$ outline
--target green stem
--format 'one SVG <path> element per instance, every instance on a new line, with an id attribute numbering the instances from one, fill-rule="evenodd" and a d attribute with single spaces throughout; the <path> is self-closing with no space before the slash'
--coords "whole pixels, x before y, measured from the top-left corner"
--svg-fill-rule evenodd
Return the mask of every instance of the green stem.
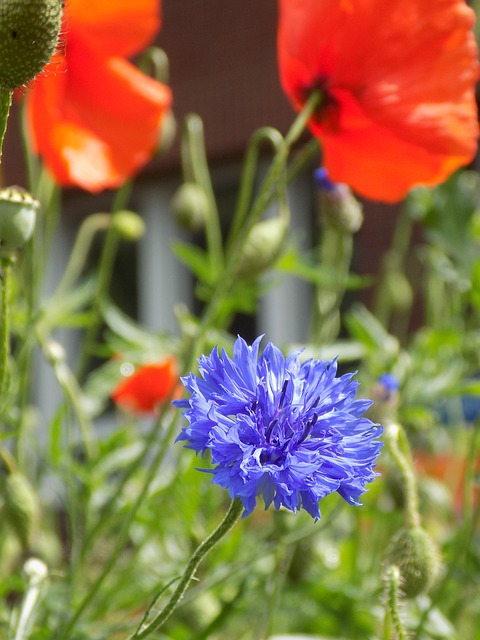
<path id="1" fill-rule="evenodd" d="M 101 307 L 108 293 L 112 277 L 119 240 L 119 235 L 113 220 L 112 221 L 107 231 L 99 264 L 97 274 L 96 288 L 92 306 L 93 318 L 84 338 L 82 352 L 80 356 L 77 374 L 77 377 L 80 381 L 86 373 L 93 346 L 97 338 L 100 326 Z M 127 182 L 117 191 L 114 200 L 112 207 L 113 218 L 116 213 L 125 207 L 130 195 L 131 187 L 131 182 Z"/>
<path id="2" fill-rule="evenodd" d="M 165 434 L 163 441 L 152 462 L 143 484 L 131 508 L 122 521 L 122 525 L 116 536 L 116 543 L 110 556 L 101 573 L 94 582 L 69 621 L 58 637 L 58 640 L 67 640 L 69 637 L 76 623 L 94 600 L 97 593 L 115 565 L 127 541 L 131 525 L 148 494 L 148 490 L 153 480 L 157 476 L 158 469 L 166 454 L 172 437 L 175 432 L 177 426 L 178 412 L 171 422 Z M 142 454 L 138 460 L 139 462 L 145 458 Z M 88 539 L 91 540 L 93 536 L 89 535 Z M 82 549 L 79 556 L 81 556 L 84 549 Z M 138 468 L 136 464 L 134 468 Z"/>
<path id="3" fill-rule="evenodd" d="M 191 113 L 185 120 L 184 127 L 184 134 L 182 138 L 182 162 L 185 180 L 198 184 L 207 196 L 209 208 L 205 229 L 211 268 L 213 273 L 218 273 L 222 269 L 224 260 L 223 255 L 222 237 L 217 204 L 209 171 L 205 147 L 203 123 L 200 117 Z"/>
<path id="4" fill-rule="evenodd" d="M 60 296 L 66 293 L 74 284 L 81 274 L 84 267 L 94 238 L 97 233 L 101 231 L 107 231 L 111 224 L 112 218 L 111 214 L 105 213 L 97 213 L 88 216 L 79 229 L 71 255 L 63 276 L 55 292 L 54 297 Z"/>
<path id="5" fill-rule="evenodd" d="M 215 290 L 205 309 L 195 337 L 189 350 L 190 356 L 186 358 L 184 369 L 188 371 L 193 367 L 195 358 L 201 347 L 205 334 L 216 318 L 223 299 L 228 293 L 235 280 L 235 275 L 238 262 L 241 258 L 243 246 L 251 229 L 271 202 L 275 184 L 285 171 L 285 167 L 291 147 L 298 139 L 305 129 L 307 122 L 321 103 L 323 95 L 320 91 L 316 91 L 310 96 L 303 109 L 297 116 L 286 136 L 282 145 L 278 148 L 268 172 L 244 222 L 233 244 L 221 278 L 217 282 Z"/>
<path id="6" fill-rule="evenodd" d="M 3 257 L 0 261 L 2 270 L 1 279 L 1 299 L 0 306 L 1 310 L 0 349 L 0 406 L 2 406 L 3 402 L 7 378 L 8 362 L 10 351 L 10 302 L 11 276 L 12 261 L 12 257 Z"/>
<path id="7" fill-rule="evenodd" d="M 179 603 L 187 589 L 201 561 L 207 554 L 231 529 L 240 516 L 243 511 L 243 505 L 240 499 L 236 498 L 232 502 L 226 515 L 222 521 L 212 533 L 203 541 L 192 555 L 178 584 L 169 601 L 158 615 L 144 628 L 134 633 L 129 640 L 141 640 L 160 628 L 163 624 L 173 612 Z"/>
<path id="8" fill-rule="evenodd" d="M 386 588 L 386 600 L 384 626 L 383 640 L 392 640 L 392 626 L 397 640 L 406 640 L 407 636 L 400 617 L 399 610 L 399 600 L 400 574 L 399 568 L 393 565 L 388 567 L 386 578 L 387 583 Z"/>
<path id="9" fill-rule="evenodd" d="M 421 522 L 419 510 L 418 495 L 418 489 L 409 446 L 408 441 L 402 427 L 396 423 L 385 424 L 385 440 L 388 450 L 395 462 L 402 476 L 405 494 L 405 514 L 407 526 L 413 528 L 420 526 Z"/>
<path id="10" fill-rule="evenodd" d="M 329 344 L 337 337 L 340 327 L 340 308 L 347 286 L 350 270 L 354 242 L 352 233 L 337 228 L 333 225 L 326 223 L 322 235 L 320 250 L 321 267 L 326 270 L 331 282 L 326 286 L 318 285 L 316 289 L 316 305 L 314 311 L 314 317 L 312 333 L 313 340 L 319 345 Z"/>
<path id="11" fill-rule="evenodd" d="M 76 378 L 67 363 L 64 356 L 63 348 L 58 349 L 58 347 L 54 341 L 37 331 L 37 339 L 38 343 L 42 349 L 45 357 L 52 367 L 57 381 L 65 396 L 77 420 L 86 454 L 89 459 L 97 457 L 98 449 L 92 423 L 84 408 L 85 403 L 83 393 Z"/>
<path id="12" fill-rule="evenodd" d="M 12 101 L 12 97 L 13 93 L 11 89 L 0 88 L 0 163 L 1 161 L 3 146 L 4 139 L 7 127 L 8 118 Z"/>
<path id="13" fill-rule="evenodd" d="M 95 523 L 86 536 L 79 555 L 79 561 L 84 559 L 93 541 L 97 538 L 99 533 L 106 525 L 110 520 L 114 509 L 118 502 L 124 487 L 140 468 L 145 466 L 147 457 L 152 451 L 160 438 L 160 433 L 163 426 L 162 420 L 170 403 L 166 400 L 163 410 L 153 425 L 148 435 L 145 440 L 143 448 L 138 456 L 127 469 L 121 480 L 118 484 L 114 493 L 102 511 L 102 517 L 95 519 Z M 152 464 L 152 470 L 149 474 L 140 492 L 143 497 L 147 496 L 150 478 L 153 478 L 158 468 L 163 461 L 165 455 L 176 428 L 179 414 L 177 413 L 171 422 L 170 426 L 167 431 L 159 452 Z M 139 505 L 135 504 L 133 508 L 138 510 Z M 75 573 L 80 568 L 75 567 Z"/>
<path id="14" fill-rule="evenodd" d="M 283 137 L 277 130 L 271 127 L 263 127 L 254 133 L 248 146 L 244 164 L 237 203 L 230 231 L 227 255 L 230 253 L 230 246 L 238 235 L 247 215 L 253 191 L 257 169 L 258 159 L 261 144 L 266 141 L 270 142 L 276 153 L 279 152 L 284 143 Z"/>

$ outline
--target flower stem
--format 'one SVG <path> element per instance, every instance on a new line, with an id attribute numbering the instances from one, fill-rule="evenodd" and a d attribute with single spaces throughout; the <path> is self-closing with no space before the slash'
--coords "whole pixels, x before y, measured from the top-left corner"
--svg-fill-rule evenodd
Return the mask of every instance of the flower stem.
<path id="1" fill-rule="evenodd" d="M 0 88 L 0 162 L 2 154 L 3 143 L 6 131 L 9 113 L 13 94 L 12 90 L 4 88 Z"/>
<path id="2" fill-rule="evenodd" d="M 230 253 L 230 246 L 232 241 L 236 239 L 242 227 L 250 205 L 257 170 L 258 158 L 261 144 L 268 141 L 271 145 L 277 154 L 285 142 L 279 131 L 271 127 L 262 127 L 254 133 L 248 146 L 245 158 L 237 204 L 235 211 L 229 236 L 229 241 L 227 255 Z"/>
<path id="3" fill-rule="evenodd" d="M 0 262 L 2 270 L 1 279 L 1 291 L 0 314 L 1 319 L 0 342 L 0 407 L 3 403 L 3 398 L 7 377 L 8 361 L 10 350 L 10 311 L 9 307 L 10 301 L 11 269 L 13 258 L 9 257 L 2 257 Z"/>
<path id="4" fill-rule="evenodd" d="M 81 381 L 87 372 L 92 350 L 97 339 L 101 322 L 101 308 L 107 296 L 113 274 L 119 241 L 120 237 L 116 227 L 112 220 L 110 225 L 106 233 L 98 267 L 97 274 L 96 288 L 92 305 L 93 317 L 92 321 L 86 332 L 83 341 L 83 347 L 80 356 L 77 371 L 77 379 Z M 126 206 L 129 198 L 132 186 L 131 182 L 125 182 L 116 193 L 112 207 L 112 217 Z"/>
<path id="5" fill-rule="evenodd" d="M 194 182 L 202 188 L 208 198 L 209 212 L 206 222 L 206 236 L 209 258 L 211 262 L 211 268 L 214 273 L 219 272 L 223 266 L 222 236 L 217 205 L 208 166 L 205 145 L 203 123 L 200 117 L 191 113 L 185 120 L 181 151 L 185 180 Z"/>
<path id="6" fill-rule="evenodd" d="M 176 414 L 166 431 L 162 442 L 151 464 L 137 497 L 123 519 L 121 527 L 117 534 L 114 547 L 100 574 L 93 583 L 85 596 L 76 609 L 73 615 L 64 628 L 57 637 L 57 640 L 67 640 L 74 628 L 76 623 L 94 600 L 96 595 L 115 565 L 127 541 L 131 525 L 144 501 L 148 496 L 149 488 L 158 472 L 160 466 L 164 459 L 176 428 L 178 414 Z M 137 469 L 140 463 L 145 460 L 145 453 L 149 451 L 147 447 L 140 455 L 123 480 L 122 486 L 125 485 L 127 477 L 131 477 L 133 471 Z M 86 548 L 80 550 L 80 558 L 84 555 Z M 91 532 L 86 540 L 91 541 L 92 537 Z M 78 572 L 78 567 L 74 567 L 75 572 Z"/>
<path id="7" fill-rule="evenodd" d="M 388 450 L 395 462 L 402 476 L 405 494 L 405 513 L 407 526 L 413 528 L 420 526 L 421 521 L 419 511 L 417 484 L 412 462 L 408 441 L 402 427 L 396 423 L 385 424 L 385 440 Z"/>
<path id="8" fill-rule="evenodd" d="M 314 342 L 319 345 L 328 345 L 337 338 L 340 328 L 340 309 L 347 286 L 350 270 L 354 242 L 353 233 L 336 228 L 333 224 L 327 223 L 323 229 L 320 250 L 320 264 L 331 277 L 331 283 L 324 285 L 317 285 L 315 294 L 316 302 L 314 309 L 314 315 L 312 331 L 312 337 Z"/>
<path id="9" fill-rule="evenodd" d="M 395 635 L 398 640 L 406 640 L 407 637 L 399 613 L 399 604 L 398 599 L 400 584 L 400 572 L 397 566 L 393 565 L 388 567 L 386 578 L 386 598 L 383 640 L 391 640 L 393 630 Z"/>
<path id="10" fill-rule="evenodd" d="M 185 361 L 184 370 L 188 371 L 192 369 L 198 351 L 201 351 L 202 341 L 209 327 L 214 323 L 224 298 L 234 282 L 236 269 L 242 254 L 242 249 L 251 229 L 271 202 L 275 185 L 284 172 L 290 149 L 304 131 L 309 119 L 321 103 L 323 96 L 322 91 L 315 91 L 309 98 L 303 109 L 297 116 L 282 143 L 278 145 L 274 158 L 261 186 L 260 190 L 250 208 L 248 215 L 244 216 L 244 222 L 237 236 L 233 240 L 222 276 L 218 281 L 214 292 L 205 308 L 198 330 Z"/>
<path id="11" fill-rule="evenodd" d="M 243 504 L 239 498 L 235 498 L 232 502 L 228 511 L 225 517 L 215 530 L 203 541 L 192 555 L 178 584 L 169 601 L 158 615 L 146 626 L 134 633 L 129 640 L 141 640 L 160 628 L 163 624 L 173 612 L 179 603 L 187 589 L 201 561 L 214 546 L 228 533 L 240 516 L 243 511 Z"/>

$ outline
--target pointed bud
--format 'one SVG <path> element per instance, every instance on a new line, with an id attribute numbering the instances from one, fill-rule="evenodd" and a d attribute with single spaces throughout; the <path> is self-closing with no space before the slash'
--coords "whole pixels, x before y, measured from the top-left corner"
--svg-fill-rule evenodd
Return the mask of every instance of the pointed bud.
<path id="1" fill-rule="evenodd" d="M 5 480 L 4 487 L 4 494 L 3 517 L 5 521 L 13 531 L 25 549 L 29 549 L 36 526 L 38 514 L 38 504 L 36 495 L 29 481 L 24 475 L 18 472 L 15 472 L 8 475 Z"/>
<path id="2" fill-rule="evenodd" d="M 9 250 L 18 248 L 24 245 L 31 237 L 34 229 L 36 218 L 36 213 L 40 205 L 38 201 L 31 196 L 28 192 L 18 187 L 10 187 L 5 189 L 0 190 L 0 247 Z"/>
<path id="3" fill-rule="evenodd" d="M 0 7 L 0 87 L 12 90 L 18 88 L 34 78 L 49 61 L 55 51 L 61 27 L 62 7 L 60 0 L 2 0 Z"/>
<path id="4" fill-rule="evenodd" d="M 174 195 L 171 201 L 171 206 L 175 217 L 178 223 L 185 228 L 192 231 L 197 231 L 204 228 L 209 212 L 209 204 L 207 196 L 205 192 L 200 186 L 193 182 L 186 182 L 181 185 Z"/>
<path id="5" fill-rule="evenodd" d="M 258 276 L 266 270 L 274 265 L 283 250 L 289 226 L 288 221 L 283 217 L 274 217 L 261 221 L 253 226 L 246 240 L 239 262 L 237 269 L 237 276 L 242 279 L 248 279 Z"/>
<path id="6" fill-rule="evenodd" d="M 437 577 L 440 569 L 440 553 L 435 542 L 427 532 L 421 527 L 401 528 L 394 536 L 389 543 L 386 553 L 386 564 L 399 566 L 402 578 L 402 589 L 407 597 L 414 597 L 429 590 Z"/>

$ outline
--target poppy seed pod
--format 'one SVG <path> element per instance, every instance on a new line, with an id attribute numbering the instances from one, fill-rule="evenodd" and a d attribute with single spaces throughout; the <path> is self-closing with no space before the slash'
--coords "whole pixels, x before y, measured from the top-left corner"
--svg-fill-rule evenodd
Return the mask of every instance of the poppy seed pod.
<path id="1" fill-rule="evenodd" d="M 172 198 L 171 205 L 175 218 L 180 225 L 185 228 L 192 231 L 197 231 L 204 228 L 209 211 L 209 204 L 207 196 L 204 190 L 198 184 L 191 182 L 186 182 L 180 186 Z"/>
<path id="2" fill-rule="evenodd" d="M 421 527 L 401 528 L 391 539 L 386 552 L 386 563 L 389 565 L 393 564 L 399 567 L 402 578 L 402 589 L 407 597 L 414 597 L 429 590 L 438 575 L 440 567 L 440 553 L 435 542 L 427 532 Z"/>
<path id="3" fill-rule="evenodd" d="M 287 233 L 289 226 L 288 221 L 282 217 L 275 217 L 261 221 L 253 226 L 246 240 L 239 262 L 237 269 L 237 276 L 242 279 L 247 279 L 255 277 L 259 275 L 267 269 L 273 266 L 283 250 Z"/>
<path id="4" fill-rule="evenodd" d="M 0 87 L 11 90 L 16 89 L 34 78 L 49 61 L 55 51 L 61 27 L 62 13 L 62 8 L 60 0 L 2 0 L 0 7 L 0 58 L 2 62 L 0 68 Z"/>
<path id="5" fill-rule="evenodd" d="M 31 237 L 35 226 L 36 216 L 36 212 L 40 205 L 38 201 L 34 198 L 26 191 L 19 187 L 10 187 L 0 190 L 0 247 L 4 249 L 12 250 L 23 246 Z"/>

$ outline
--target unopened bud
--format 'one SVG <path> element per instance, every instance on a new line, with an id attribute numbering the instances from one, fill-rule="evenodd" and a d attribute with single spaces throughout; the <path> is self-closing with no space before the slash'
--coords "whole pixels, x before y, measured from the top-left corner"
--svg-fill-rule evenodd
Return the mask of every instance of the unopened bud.
<path id="1" fill-rule="evenodd" d="M 289 226 L 288 221 L 283 217 L 274 217 L 261 221 L 253 226 L 246 240 L 240 260 L 237 269 L 237 277 L 244 279 L 255 277 L 274 265 L 283 250 Z"/>
<path id="2" fill-rule="evenodd" d="M 58 0 L 2 0 L 0 7 L 0 87 L 12 90 L 21 86 L 34 78 L 50 60 L 56 48 L 61 26 L 62 10 L 62 3 Z"/>
<path id="3" fill-rule="evenodd" d="M 8 475 L 5 480 L 4 487 L 4 494 L 3 517 L 5 521 L 13 531 L 25 549 L 30 546 L 37 522 L 38 512 L 38 505 L 36 496 L 32 486 L 26 477 L 17 471 Z"/>
<path id="4" fill-rule="evenodd" d="M 18 187 L 10 187 L 5 189 L 0 190 L 0 247 L 7 249 L 15 249 L 24 245 L 31 238 L 35 225 L 36 217 L 36 213 L 40 205 L 38 201 L 31 196 L 28 192 Z"/>
<path id="5" fill-rule="evenodd" d="M 145 224 L 141 216 L 134 212 L 126 210 L 122 210 L 115 213 L 113 217 L 113 226 L 119 235 L 126 240 L 134 242 L 139 240 L 145 234 Z"/>
<path id="6" fill-rule="evenodd" d="M 326 169 L 322 167 L 316 170 L 314 175 L 316 183 L 319 188 L 319 194 L 321 207 L 322 211 L 329 223 L 340 230 L 350 233 L 355 233 L 361 228 L 363 221 L 363 207 L 346 184 L 332 182 L 329 178 Z"/>
<path id="7" fill-rule="evenodd" d="M 192 231 L 196 231 L 203 228 L 207 219 L 209 211 L 209 204 L 207 196 L 204 190 L 198 184 L 191 182 L 186 182 L 181 185 L 172 198 L 171 205 L 174 215 L 178 223 L 185 228 Z"/>
<path id="8" fill-rule="evenodd" d="M 407 597 L 414 597 L 429 590 L 437 577 L 440 569 L 440 553 L 435 542 L 428 533 L 421 527 L 401 528 L 394 536 L 389 543 L 386 553 L 386 564 L 399 566 L 402 578 L 402 589 Z"/>

